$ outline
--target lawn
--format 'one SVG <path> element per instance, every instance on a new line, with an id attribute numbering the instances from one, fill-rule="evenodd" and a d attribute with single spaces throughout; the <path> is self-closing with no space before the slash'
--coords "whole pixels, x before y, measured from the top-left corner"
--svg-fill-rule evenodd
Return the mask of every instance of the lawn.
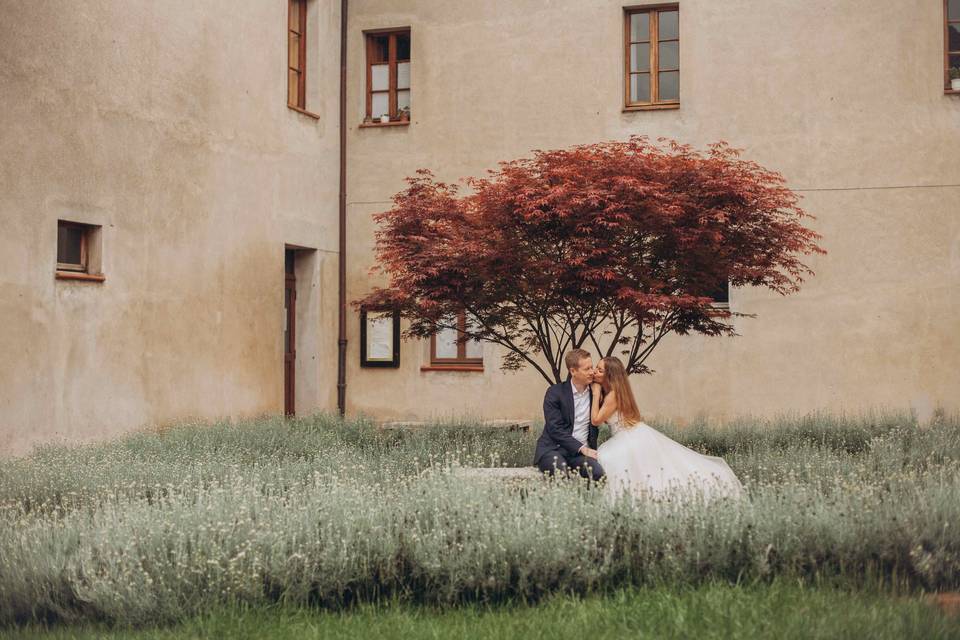
<path id="1" fill-rule="evenodd" d="M 24 640 L 178 640 L 187 638 L 301 640 L 314 638 L 335 639 L 445 638 L 553 640 L 559 637 L 596 638 L 685 638 L 712 639 L 869 638 L 873 640 L 918 638 L 924 640 L 960 638 L 960 621 L 943 616 L 918 597 L 892 597 L 887 594 L 855 592 L 832 588 L 807 588 L 775 581 L 772 585 L 744 587 L 714 584 L 678 589 L 658 588 L 619 590 L 602 597 L 552 596 L 537 606 L 486 606 L 468 605 L 443 609 L 405 605 L 362 605 L 346 613 L 296 607 L 249 608 L 235 607 L 199 615 L 176 626 L 135 630 L 88 624 L 48 629 L 38 625 L 9 632 L 9 636 Z"/>
<path id="2" fill-rule="evenodd" d="M 535 635 L 561 613 L 608 632 L 645 631 L 655 636 L 708 634 L 734 623 L 738 635 L 843 634 L 844 629 L 875 629 L 874 637 L 956 637 L 956 625 L 923 603 L 924 593 L 960 587 L 960 416 L 944 416 L 921 428 L 908 413 L 847 416 L 816 415 L 768 420 L 740 419 L 722 427 L 655 425 L 689 446 L 725 458 L 747 487 L 748 499 L 703 504 L 691 499 L 611 504 L 602 490 L 579 482 L 466 482 L 454 472 L 459 465 L 529 465 L 536 433 L 508 432 L 465 423 L 440 424 L 414 431 L 380 431 L 364 419 L 344 422 L 324 415 L 289 421 L 268 418 L 231 425 L 187 425 L 84 447 L 46 447 L 25 458 L 0 461 L 0 626 L 27 635 L 26 624 L 55 623 L 54 634 L 98 634 L 105 624 L 142 625 L 146 637 L 168 637 L 154 627 L 191 637 L 236 635 L 262 627 L 279 637 L 317 633 L 392 637 L 397 631 L 442 636 L 474 624 L 484 633 Z"/>

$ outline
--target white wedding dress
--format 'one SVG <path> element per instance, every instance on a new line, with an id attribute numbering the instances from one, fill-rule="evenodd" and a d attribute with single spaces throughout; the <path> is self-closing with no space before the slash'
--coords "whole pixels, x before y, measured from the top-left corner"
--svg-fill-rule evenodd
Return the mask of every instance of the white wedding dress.
<path id="1" fill-rule="evenodd" d="M 630 426 L 624 424 L 618 411 L 608 421 L 613 436 L 598 447 L 598 461 L 605 471 L 608 490 L 615 499 L 627 493 L 635 498 L 693 497 L 700 496 L 705 500 L 721 497 L 739 497 L 743 495 L 743 486 L 723 458 L 700 454 L 667 437 L 643 422 Z"/>

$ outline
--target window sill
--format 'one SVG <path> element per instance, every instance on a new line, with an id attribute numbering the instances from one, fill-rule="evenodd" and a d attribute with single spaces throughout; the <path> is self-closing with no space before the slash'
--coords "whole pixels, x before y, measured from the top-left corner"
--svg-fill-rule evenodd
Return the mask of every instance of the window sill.
<path id="1" fill-rule="evenodd" d="M 362 122 L 359 126 L 359 128 L 375 128 L 384 127 L 407 126 L 411 123 L 408 119 L 407 121 L 392 121 L 387 123 L 379 122 Z"/>
<path id="2" fill-rule="evenodd" d="M 960 95 L 960 90 L 946 89 L 944 91 L 945 96 L 946 95 Z"/>
<path id="3" fill-rule="evenodd" d="M 303 115 L 307 116 L 315 120 L 319 120 L 320 116 L 319 115 L 293 105 L 287 104 L 288 108 Z"/>
<path id="4" fill-rule="evenodd" d="M 680 109 L 680 103 L 666 103 L 664 104 L 634 105 L 625 106 L 622 111 L 623 113 L 639 111 L 664 110 Z"/>
<path id="5" fill-rule="evenodd" d="M 55 278 L 63 280 L 73 280 L 97 282 L 104 282 L 106 277 L 102 274 L 91 274 L 80 272 L 62 271 L 58 269 L 55 273 Z"/>
<path id="6" fill-rule="evenodd" d="M 472 365 L 467 364 L 463 365 L 425 365 L 421 366 L 420 371 L 442 371 L 465 372 L 483 372 L 484 370 L 483 365 Z"/>

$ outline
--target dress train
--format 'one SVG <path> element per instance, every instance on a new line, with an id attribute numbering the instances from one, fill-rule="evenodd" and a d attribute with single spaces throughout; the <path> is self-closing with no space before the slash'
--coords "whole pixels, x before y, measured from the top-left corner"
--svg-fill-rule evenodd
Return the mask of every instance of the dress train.
<path id="1" fill-rule="evenodd" d="M 608 489 L 615 498 L 627 493 L 637 498 L 700 494 L 706 500 L 721 497 L 742 497 L 743 486 L 723 458 L 701 454 L 682 445 L 642 422 L 629 426 L 622 424 L 618 411 L 609 422 L 613 435 L 598 448 L 598 460 L 605 472 Z"/>

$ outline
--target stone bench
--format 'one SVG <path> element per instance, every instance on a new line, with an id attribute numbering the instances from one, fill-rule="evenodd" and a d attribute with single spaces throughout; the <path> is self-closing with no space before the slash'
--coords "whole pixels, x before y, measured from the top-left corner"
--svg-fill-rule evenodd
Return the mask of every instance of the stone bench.
<path id="1" fill-rule="evenodd" d="M 533 421 L 502 419 L 479 422 L 476 426 L 481 429 L 488 428 L 505 429 L 509 431 L 516 431 L 529 432 Z M 438 426 L 438 422 L 416 421 L 389 421 L 378 424 L 378 427 L 383 430 L 411 429 L 426 428 Z"/>
<path id="2" fill-rule="evenodd" d="M 527 467 L 493 467 L 489 468 L 471 467 L 456 467 L 451 472 L 458 477 L 467 480 L 481 480 L 485 479 L 501 481 L 516 481 L 539 480 L 544 478 L 544 474 L 535 467 L 531 466 Z"/>

